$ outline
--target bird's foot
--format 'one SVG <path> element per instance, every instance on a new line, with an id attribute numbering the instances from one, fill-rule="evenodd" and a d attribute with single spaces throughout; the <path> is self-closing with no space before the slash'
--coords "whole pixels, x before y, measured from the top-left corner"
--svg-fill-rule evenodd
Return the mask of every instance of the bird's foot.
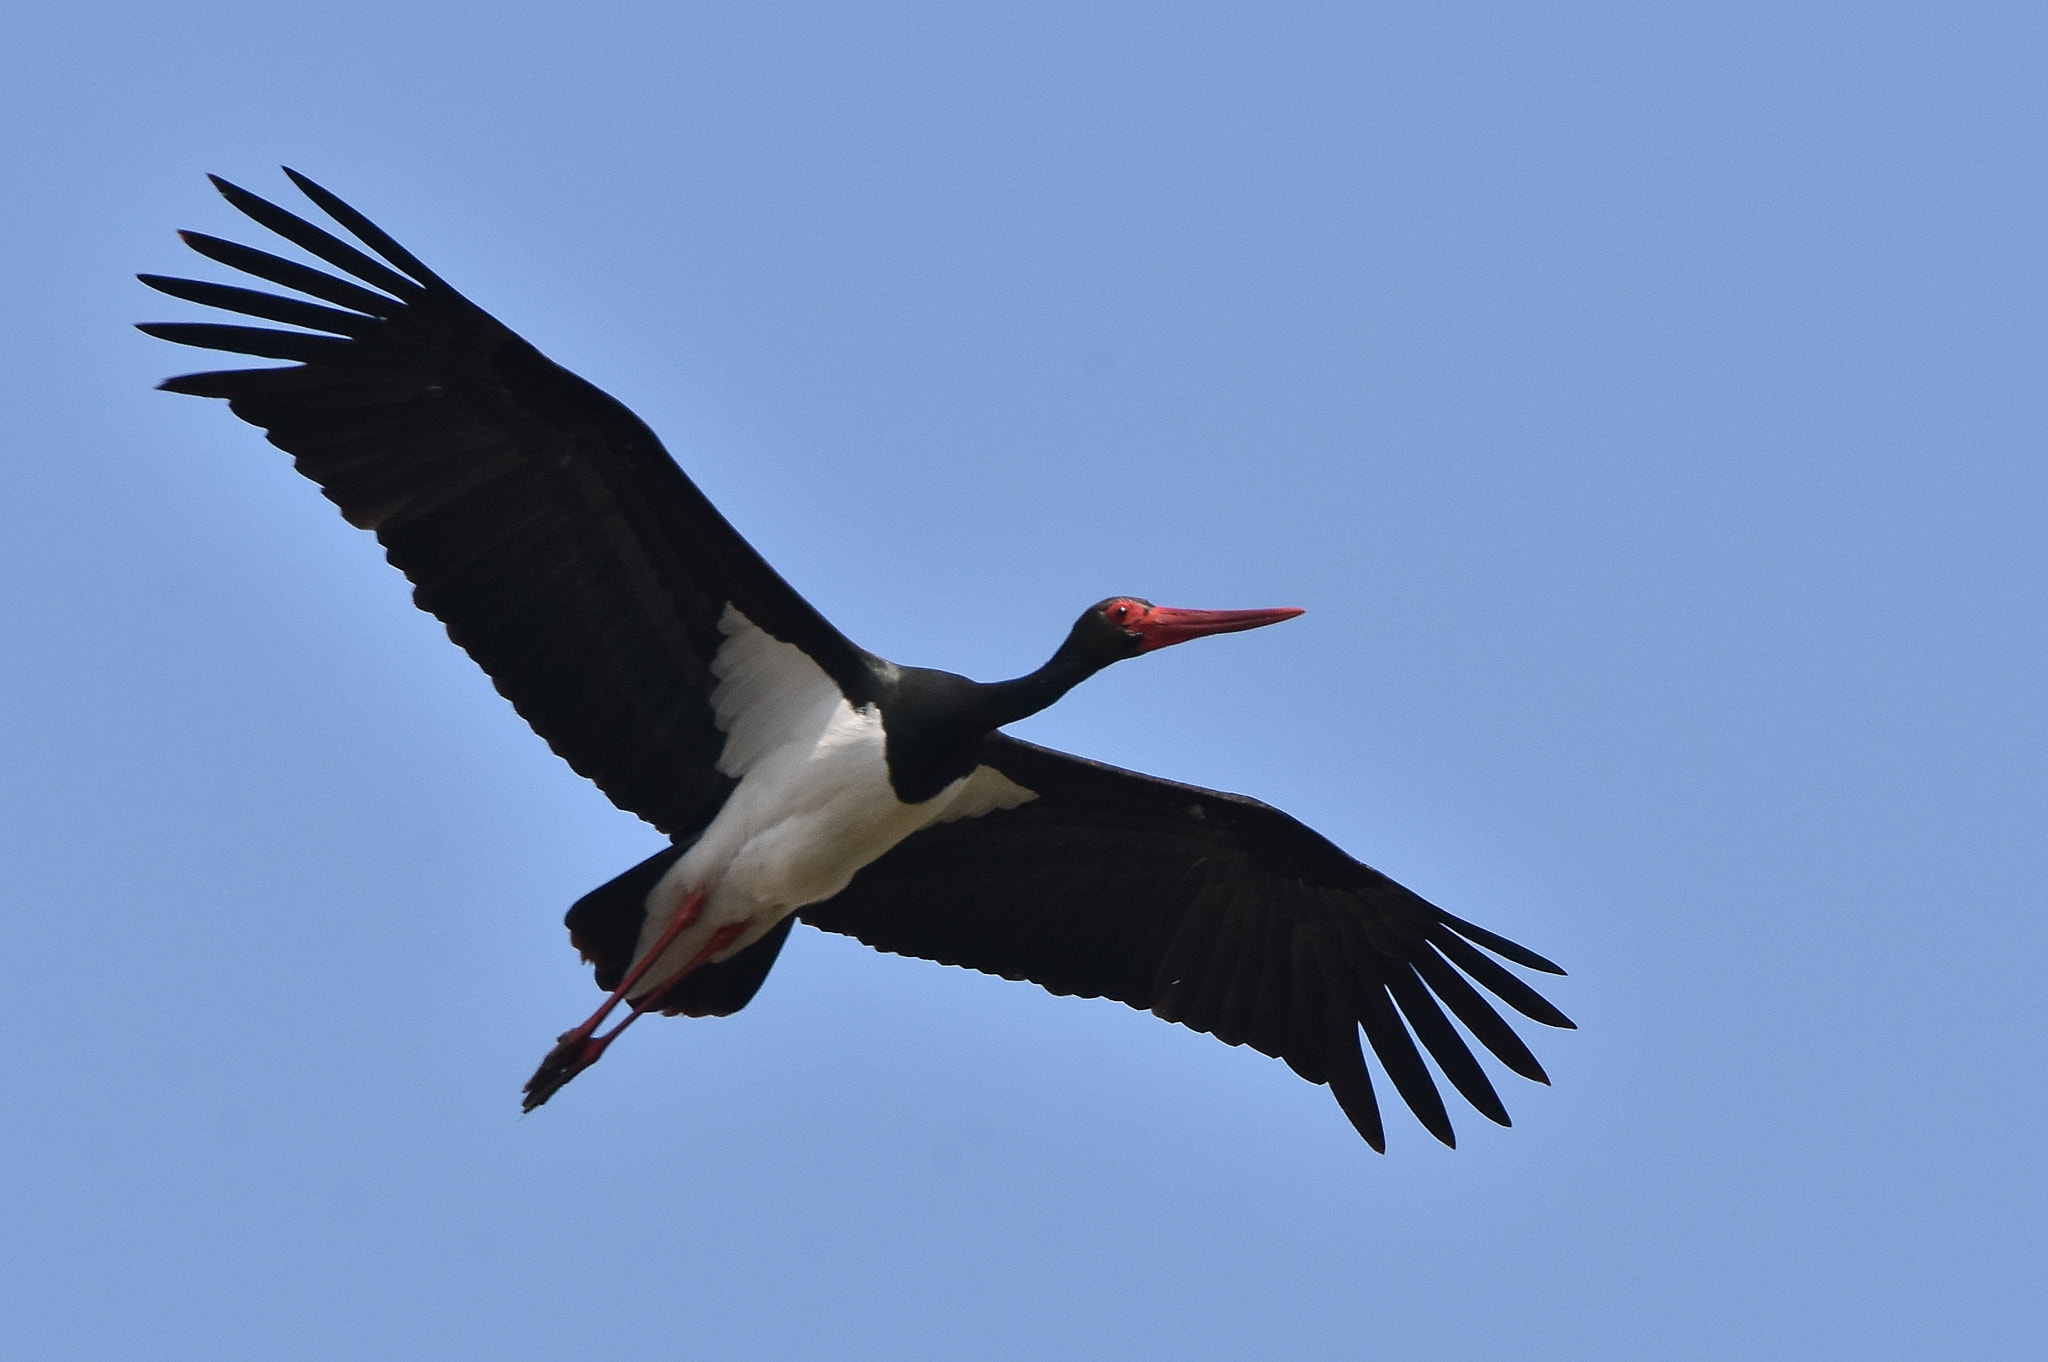
<path id="1" fill-rule="evenodd" d="M 522 1110 L 530 1113 L 585 1069 L 597 1062 L 611 1042 L 668 994 L 674 985 L 737 940 L 750 924 L 744 920 L 722 926 L 675 976 L 629 1006 L 629 1014 L 605 1035 L 595 1034 L 599 1025 L 645 969 L 646 961 L 634 970 L 599 1011 L 573 1030 L 563 1034 L 525 1085 Z M 649 960 L 664 951 L 677 932 L 670 930 L 649 954 Z M 690 904 L 693 919 L 702 897 L 701 893 Z"/>
<path id="2" fill-rule="evenodd" d="M 529 1112 L 540 1106 L 582 1071 L 597 1062 L 622 1027 L 604 1036 L 594 1035 L 595 1026 L 586 1024 L 563 1034 L 524 1086 L 523 1111 Z"/>
<path id="3" fill-rule="evenodd" d="M 633 1005 L 627 1019 L 606 1036 L 596 1036 L 597 1028 L 679 936 L 698 920 L 706 894 L 698 889 L 679 905 L 657 942 L 639 957 L 602 1006 L 581 1025 L 563 1034 L 525 1086 L 522 1110 L 529 1112 L 546 1102 L 556 1091 L 598 1060 L 614 1038 L 639 1016 L 646 1003 Z"/>

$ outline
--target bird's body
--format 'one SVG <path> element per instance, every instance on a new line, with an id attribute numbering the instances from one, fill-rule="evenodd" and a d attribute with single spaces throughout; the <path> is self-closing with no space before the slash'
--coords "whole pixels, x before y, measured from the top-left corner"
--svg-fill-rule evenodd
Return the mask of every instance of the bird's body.
<path id="1" fill-rule="evenodd" d="M 1423 1055 L 1485 1116 L 1508 1119 L 1465 1034 L 1517 1074 L 1547 1082 L 1534 1056 L 1479 990 L 1546 1025 L 1571 1023 L 1497 960 L 1561 974 L 1541 956 L 1440 910 L 1285 815 L 1254 800 L 1135 774 L 1021 742 L 1000 732 L 1110 664 L 1197 637 L 1276 624 L 1299 610 L 1182 611 L 1116 596 L 1088 608 L 1044 667 L 992 684 L 879 659 L 847 640 L 754 553 L 624 406 L 544 358 L 337 198 L 294 173 L 295 184 L 381 261 L 266 200 L 216 180 L 233 205 L 342 275 L 196 233 L 184 237 L 202 255 L 321 302 L 190 280 L 142 276 L 161 292 L 301 330 L 184 323 L 143 327 L 178 343 L 291 361 L 290 366 L 184 375 L 166 389 L 228 399 L 237 415 L 259 425 L 414 582 L 416 603 L 436 615 L 550 745 L 617 803 L 669 835 L 670 846 L 575 903 L 566 921 L 608 1001 L 560 1040 L 526 1088 L 530 1110 L 595 1060 L 624 1026 L 647 1012 L 725 1016 L 753 998 L 797 918 L 889 950 L 1036 982 L 1054 992 L 1109 997 L 1282 1058 L 1307 1080 L 1329 1084 L 1352 1124 L 1378 1149 L 1385 1140 L 1360 1033 L 1411 1110 L 1447 1144 L 1451 1123 Z M 621 1005 L 627 1018 L 604 1036 L 597 1027 Z"/>
<path id="2" fill-rule="evenodd" d="M 760 631 L 737 609 L 728 608 L 721 623 L 728 638 L 711 664 L 718 681 L 711 700 L 726 741 L 718 768 L 739 782 L 709 825 L 654 885 L 635 955 L 650 949 L 679 906 L 700 889 L 706 895 L 700 919 L 668 948 L 628 997 L 654 994 L 721 930 L 744 923 L 739 934 L 707 959 L 718 964 L 751 945 L 791 912 L 838 895 L 859 871 L 912 834 L 936 822 L 1013 807 L 1034 796 L 989 768 L 976 767 L 953 777 L 935 792 L 907 802 L 891 781 L 884 714 L 877 703 L 856 708 L 801 650 Z"/>

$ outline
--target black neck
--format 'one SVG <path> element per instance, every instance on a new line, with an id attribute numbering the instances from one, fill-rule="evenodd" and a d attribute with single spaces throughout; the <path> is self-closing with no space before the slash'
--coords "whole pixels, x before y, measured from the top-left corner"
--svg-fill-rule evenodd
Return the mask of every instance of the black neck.
<path id="1" fill-rule="evenodd" d="M 1074 687 L 1103 668 L 1102 662 L 1083 656 L 1080 650 L 1063 647 L 1040 668 L 1024 676 L 1006 681 L 976 685 L 975 699 L 976 719 L 982 721 L 984 733 L 1022 719 L 1049 707 Z"/>
<path id="2" fill-rule="evenodd" d="M 982 740 L 994 730 L 1043 710 L 1107 664 L 1069 641 L 1044 666 L 1025 676 L 997 683 L 978 683 L 953 674 L 918 668 L 896 668 L 879 701 L 886 729 L 891 782 L 899 798 L 907 803 L 922 802 L 974 769 Z"/>

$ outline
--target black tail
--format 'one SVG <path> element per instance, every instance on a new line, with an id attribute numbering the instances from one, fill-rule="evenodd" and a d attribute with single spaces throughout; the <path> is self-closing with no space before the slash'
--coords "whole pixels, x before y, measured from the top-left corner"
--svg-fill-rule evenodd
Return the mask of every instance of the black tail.
<path id="1" fill-rule="evenodd" d="M 607 993 L 616 987 L 631 964 L 644 923 L 648 893 L 691 843 L 678 843 L 658 853 L 577 900 L 565 917 L 573 945 L 595 968 L 595 984 Z M 670 988 L 658 1006 L 667 1015 L 727 1016 L 743 1008 L 760 988 L 787 938 L 794 915 L 783 919 L 761 939 L 725 962 L 705 964 Z"/>

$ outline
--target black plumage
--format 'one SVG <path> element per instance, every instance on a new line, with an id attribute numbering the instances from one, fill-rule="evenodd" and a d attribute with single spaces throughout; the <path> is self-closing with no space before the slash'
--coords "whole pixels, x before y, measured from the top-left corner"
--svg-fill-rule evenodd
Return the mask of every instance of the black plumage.
<path id="1" fill-rule="evenodd" d="M 1481 963 L 1473 973 L 1518 1011 L 1548 1025 L 1570 1027 L 1568 1019 L 1469 943 L 1481 937 L 1527 968 L 1563 973 L 1546 959 L 1453 917 L 1349 856 L 1298 821 L 1255 800 L 1124 771 L 996 734 L 984 741 L 982 761 L 1041 796 L 1019 807 L 922 831 L 873 862 L 838 897 L 800 910 L 805 921 L 887 950 L 1037 983 L 1055 993 L 1107 997 L 1286 1060 L 1306 1079 L 1331 1084 L 1362 1135 L 1381 1148 L 1370 1082 L 1357 1038 L 1360 1027 L 1397 1091 L 1432 1133 L 1453 1144 L 1451 1123 L 1415 1040 L 1419 1039 L 1454 1088 L 1488 1119 L 1509 1124 L 1503 1104 L 1436 997 L 1510 1070 L 1539 1082 L 1549 1081 L 1527 1048 L 1485 1000 L 1437 954 Z"/>
<path id="2" fill-rule="evenodd" d="M 610 989 L 631 963 L 650 887 L 721 808 L 736 783 L 716 766 L 724 742 L 709 702 L 726 606 L 812 658 L 854 705 L 878 703 L 895 732 L 962 733 L 960 711 L 915 697 L 949 695 L 973 683 L 883 663 L 844 639 L 737 534 L 626 407 L 547 359 L 458 293 L 358 213 L 303 177 L 287 171 L 305 195 L 377 258 L 244 189 L 214 181 L 234 207 L 347 277 L 196 232 L 183 237 L 200 255 L 318 302 L 215 283 L 142 275 L 167 295 L 299 330 L 206 323 L 150 324 L 145 332 L 184 344 L 290 363 L 175 377 L 165 389 L 221 399 L 267 434 L 415 584 L 415 595 L 557 753 L 619 805 L 667 833 L 677 844 L 578 901 L 568 917 L 573 939 Z M 1455 1138 L 1428 1060 L 1478 1112 L 1504 1125 L 1509 1117 L 1465 1035 L 1518 1075 L 1548 1082 L 1533 1054 L 1481 991 L 1546 1026 L 1572 1023 L 1500 962 L 1561 974 L 1542 956 L 1441 911 L 1291 818 L 1257 801 L 1126 772 L 992 733 L 951 757 L 941 745 L 891 753 L 892 778 L 933 786 L 973 759 L 1037 795 L 1020 806 L 924 828 L 868 864 L 839 895 L 801 908 L 804 921 L 890 951 L 1034 982 L 1055 993 L 1110 998 L 1283 1059 L 1305 1079 L 1327 1084 L 1363 1137 L 1385 1148 L 1365 1046 L 1421 1123 L 1448 1144 Z M 788 935 L 787 917 L 751 948 L 683 978 L 659 999 L 669 1013 L 728 1015 L 754 996 Z"/>

